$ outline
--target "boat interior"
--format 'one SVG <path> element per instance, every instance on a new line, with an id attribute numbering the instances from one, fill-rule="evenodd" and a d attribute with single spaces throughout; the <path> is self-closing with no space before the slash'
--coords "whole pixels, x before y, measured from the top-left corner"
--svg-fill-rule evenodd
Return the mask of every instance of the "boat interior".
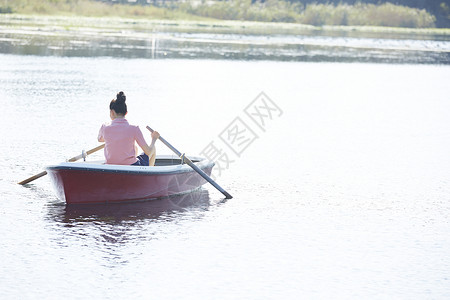
<path id="1" fill-rule="evenodd" d="M 156 157 L 155 166 L 168 166 L 179 165 L 183 162 L 181 162 L 181 158 L 174 156 L 162 155 L 164 156 L 157 157 L 159 156 Z M 85 163 L 96 164 L 105 164 L 105 160 L 95 160 L 91 161 L 87 160 L 83 162 Z M 195 163 L 200 161 L 201 159 L 194 157 L 189 157 L 192 162 Z"/>
<path id="2" fill-rule="evenodd" d="M 159 158 L 157 157 L 155 161 L 155 166 L 165 166 L 178 165 L 182 163 L 180 158 L 176 157 L 170 158 L 163 157 L 165 158 Z M 198 159 L 191 159 L 192 162 L 195 163 L 199 161 Z"/>

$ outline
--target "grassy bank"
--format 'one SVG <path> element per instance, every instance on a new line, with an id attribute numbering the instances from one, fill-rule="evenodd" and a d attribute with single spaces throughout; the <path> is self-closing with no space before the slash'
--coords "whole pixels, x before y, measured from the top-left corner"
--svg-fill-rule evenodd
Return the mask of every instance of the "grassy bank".
<path id="1" fill-rule="evenodd" d="M 329 25 L 358 26 L 385 26 L 394 27 L 427 28 L 434 27 L 435 17 L 423 10 L 387 3 L 379 5 L 358 3 L 354 5 L 340 4 L 336 6 L 329 4 L 313 4 L 304 6 L 300 4 L 277 0 L 268 0 L 262 3 L 258 2 L 251 4 L 251 0 L 234 0 L 226 2 L 221 1 L 208 5 L 203 5 L 195 6 L 189 3 L 180 5 L 180 9 L 195 15 L 209 17 L 217 19 L 261 21 L 270 22 L 288 22 L 305 24 L 317 26 Z"/>
<path id="2" fill-rule="evenodd" d="M 35 15 L 50 15 L 73 16 L 98 17 L 111 17 L 134 18 L 159 19 L 170 20 L 200 20 L 206 18 L 193 15 L 182 10 L 151 6 L 130 5 L 118 4 L 112 4 L 89 0 L 20 0 L 8 1 L 0 0 L 0 12 L 9 13 Z"/>
<path id="3" fill-rule="evenodd" d="M 329 4 L 313 4 L 305 6 L 300 4 L 294 4 L 281 0 L 267 0 L 263 2 L 256 2 L 252 4 L 250 0 L 241 0 L 219 1 L 204 4 L 189 2 L 174 4 L 170 7 L 163 7 L 116 4 L 110 4 L 96 1 L 82 0 L 0 0 L 0 12 L 7 13 L 78 16 L 139 18 L 171 20 L 232 20 L 266 22 L 282 22 L 302 24 L 317 26 L 378 26 L 420 28 L 430 28 L 434 27 L 435 18 L 426 11 L 387 3 L 379 5 L 367 4 L 358 4 L 352 5 L 340 4 L 336 6 Z"/>

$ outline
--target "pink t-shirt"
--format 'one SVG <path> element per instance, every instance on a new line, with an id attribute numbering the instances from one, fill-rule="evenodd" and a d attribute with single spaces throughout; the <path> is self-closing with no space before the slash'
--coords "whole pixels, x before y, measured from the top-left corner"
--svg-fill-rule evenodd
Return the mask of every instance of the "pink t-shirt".
<path id="1" fill-rule="evenodd" d="M 135 141 L 141 148 L 147 144 L 139 127 L 137 126 L 130 125 L 126 119 L 118 118 L 112 121 L 110 125 L 102 125 L 99 132 L 98 139 L 101 142 L 105 142 L 104 152 L 107 164 L 130 165 L 136 162 Z"/>

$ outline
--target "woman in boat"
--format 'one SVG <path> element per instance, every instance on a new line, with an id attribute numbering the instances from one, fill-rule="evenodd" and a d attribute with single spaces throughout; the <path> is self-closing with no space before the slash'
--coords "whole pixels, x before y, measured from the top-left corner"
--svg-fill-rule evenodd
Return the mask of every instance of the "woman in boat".
<path id="1" fill-rule="evenodd" d="M 130 125 L 125 118 L 127 113 L 126 96 L 122 91 L 115 96 L 117 97 L 110 102 L 110 115 L 112 122 L 108 125 L 102 125 L 99 132 L 98 139 L 99 142 L 105 142 L 104 152 L 106 160 L 106 164 L 149 166 L 154 166 L 156 155 L 155 141 L 159 138 L 159 134 L 156 130 L 151 134 L 152 142 L 148 146 L 139 127 Z M 137 148 L 135 142 L 145 151 L 141 155 L 137 156 Z"/>

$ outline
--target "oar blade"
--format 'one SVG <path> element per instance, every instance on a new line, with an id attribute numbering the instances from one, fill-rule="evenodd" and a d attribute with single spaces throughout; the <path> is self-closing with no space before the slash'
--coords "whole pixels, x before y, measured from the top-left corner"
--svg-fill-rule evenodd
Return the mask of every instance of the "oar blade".
<path id="1" fill-rule="evenodd" d="M 225 195 L 226 199 L 230 199 L 233 197 L 221 187 L 211 178 L 204 172 L 192 162 L 192 161 L 179 151 L 163 138 L 160 135 L 159 140 L 162 142 L 170 149 L 181 158 L 192 168 L 207 181 L 212 185 L 224 195 Z M 151 132 L 155 131 L 154 130 L 148 126 L 145 127 Z"/>
<path id="2" fill-rule="evenodd" d="M 188 158 L 184 155 L 182 155 L 182 159 L 192 168 L 207 181 L 212 185 L 224 195 L 225 195 L 226 199 L 230 199 L 233 198 L 230 194 L 221 187 L 211 178 L 202 170 L 197 166 Z"/>
<path id="3" fill-rule="evenodd" d="M 47 173 L 48 172 L 44 171 L 40 173 L 35 175 L 20 182 L 17 184 L 24 185 L 41 177 L 45 176 Z"/>

